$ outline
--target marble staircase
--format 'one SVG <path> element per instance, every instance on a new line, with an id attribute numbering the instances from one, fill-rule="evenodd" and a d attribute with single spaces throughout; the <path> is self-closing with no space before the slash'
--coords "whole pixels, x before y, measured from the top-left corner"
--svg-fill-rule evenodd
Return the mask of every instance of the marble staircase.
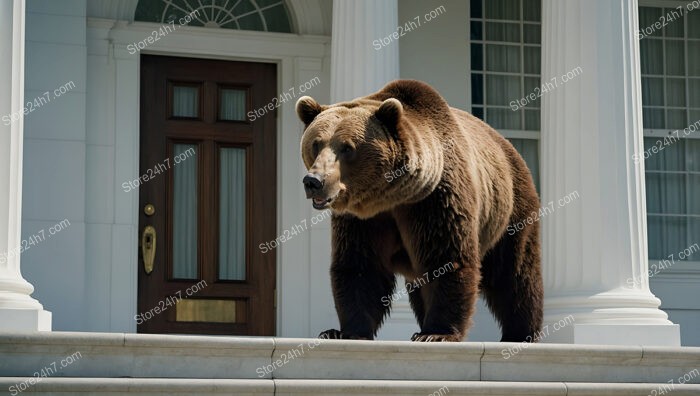
<path id="1" fill-rule="evenodd" d="M 417 343 L 393 341 L 359 341 L 249 337 L 192 336 L 98 333 L 41 332 L 37 333 L 0 333 L 0 394 L 83 395 L 139 394 L 143 395 L 206 394 L 249 395 L 507 395 L 630 395 L 657 396 L 672 391 L 674 395 L 700 395 L 700 348 L 547 344 L 523 344 L 468 342 L 462 343 Z"/>

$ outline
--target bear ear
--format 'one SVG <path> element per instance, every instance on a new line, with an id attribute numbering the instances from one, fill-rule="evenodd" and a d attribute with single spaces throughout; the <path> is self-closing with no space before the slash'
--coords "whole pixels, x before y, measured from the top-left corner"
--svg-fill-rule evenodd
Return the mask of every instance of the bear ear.
<path id="1" fill-rule="evenodd" d="M 308 96 L 303 96 L 297 101 L 296 106 L 296 111 L 298 116 L 303 123 L 308 126 L 323 109 L 314 99 Z"/>
<path id="2" fill-rule="evenodd" d="M 389 98 L 382 102 L 382 103 L 375 113 L 376 118 L 387 127 L 394 137 L 397 137 L 397 131 L 399 122 L 403 114 L 403 106 L 400 101 L 394 98 Z"/>

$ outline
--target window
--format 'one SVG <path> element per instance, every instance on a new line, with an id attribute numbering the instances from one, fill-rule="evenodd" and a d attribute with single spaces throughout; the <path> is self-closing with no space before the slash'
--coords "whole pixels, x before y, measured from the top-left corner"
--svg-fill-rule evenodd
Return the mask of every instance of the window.
<path id="1" fill-rule="evenodd" d="M 639 7 L 639 28 L 642 87 L 644 138 L 645 151 L 638 156 L 645 161 L 649 259 L 654 260 L 668 259 L 672 253 L 676 260 L 700 260 L 697 254 L 682 258 L 679 254 L 700 240 L 700 135 L 700 10 L 690 11 L 683 5 L 678 8 L 652 7 Z"/>
<path id="2" fill-rule="evenodd" d="M 135 13 L 135 20 L 140 21 L 217 28 L 247 30 L 276 32 L 291 33 L 292 29 L 288 10 L 284 0 L 209 0 L 205 1 L 197 0 L 140 0 Z"/>
<path id="3" fill-rule="evenodd" d="M 539 99 L 523 106 L 518 101 L 540 88 L 541 60 L 541 0 L 470 0 L 470 37 L 472 97 L 472 113 L 488 123 L 511 141 L 530 167 L 536 185 L 539 190 L 539 157 L 540 103 Z"/>

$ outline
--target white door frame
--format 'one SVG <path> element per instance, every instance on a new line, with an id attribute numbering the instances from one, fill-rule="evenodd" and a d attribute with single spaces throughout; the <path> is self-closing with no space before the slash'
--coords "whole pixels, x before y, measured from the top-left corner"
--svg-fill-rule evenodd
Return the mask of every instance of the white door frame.
<path id="1" fill-rule="evenodd" d="M 115 186 L 110 186 L 114 191 L 114 227 L 120 227 L 123 238 L 112 236 L 110 315 L 112 323 L 123 322 L 125 314 L 131 319 L 136 315 L 137 303 L 138 229 L 139 197 L 137 192 L 125 193 L 120 187 L 122 182 L 139 178 L 139 132 L 140 56 L 129 45 L 146 39 L 162 25 L 152 23 L 116 21 L 88 17 L 87 39 L 89 56 L 105 57 L 101 71 L 90 71 L 114 77 L 113 92 L 88 92 L 88 102 L 103 100 L 114 104 L 113 124 L 114 130 Z M 140 53 L 174 56 L 275 63 L 278 68 L 278 94 L 318 77 L 321 83 L 308 93 L 325 102 L 329 96 L 330 37 L 187 27 L 181 27 L 144 48 Z M 311 300 L 310 233 L 302 233 L 295 240 L 282 244 L 275 250 L 277 267 L 277 336 L 308 336 L 314 329 L 310 329 Z M 299 155 L 299 143 L 303 130 L 294 112 L 294 101 L 301 95 L 296 88 L 297 97 L 277 108 L 277 223 L 278 235 L 285 229 L 299 222 L 300 217 L 310 217 L 310 208 L 300 191 L 299 180 L 304 170 Z M 112 324 L 111 331 L 127 330 Z M 130 331 L 136 332 L 135 320 Z"/>

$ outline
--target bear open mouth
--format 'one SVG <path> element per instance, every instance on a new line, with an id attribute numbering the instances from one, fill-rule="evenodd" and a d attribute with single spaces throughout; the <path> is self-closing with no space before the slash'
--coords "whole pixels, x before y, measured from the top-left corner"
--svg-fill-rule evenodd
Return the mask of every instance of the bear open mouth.
<path id="1" fill-rule="evenodd" d="M 323 198 L 313 197 L 312 200 L 312 204 L 314 208 L 320 210 L 325 209 L 329 205 L 332 200 L 332 198 Z"/>

